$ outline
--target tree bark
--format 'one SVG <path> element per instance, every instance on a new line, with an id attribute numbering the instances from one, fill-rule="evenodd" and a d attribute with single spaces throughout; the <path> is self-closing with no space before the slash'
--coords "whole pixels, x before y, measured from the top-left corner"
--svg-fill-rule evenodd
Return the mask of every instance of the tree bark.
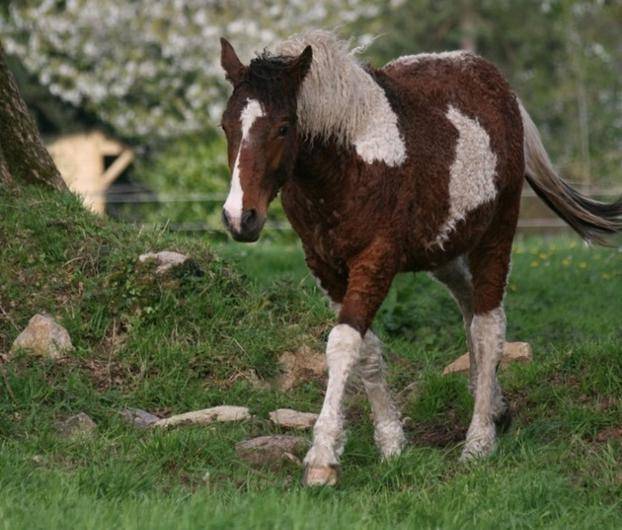
<path id="1" fill-rule="evenodd" d="M 5 59 L 4 50 L 0 41 L 0 185 L 6 186 L 10 184 L 31 183 L 43 184 L 63 191 L 66 186 L 50 155 L 44 146 L 34 120 L 27 108 L 20 94 L 13 76 L 8 67 Z"/>
<path id="2" fill-rule="evenodd" d="M 13 180 L 10 172 L 7 165 L 0 144 L 0 186 L 6 187 L 12 184 Z"/>

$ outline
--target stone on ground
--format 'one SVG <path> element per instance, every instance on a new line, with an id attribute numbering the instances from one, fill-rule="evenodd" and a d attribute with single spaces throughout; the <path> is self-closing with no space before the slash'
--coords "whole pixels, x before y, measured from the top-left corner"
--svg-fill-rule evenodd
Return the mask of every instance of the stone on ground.
<path id="1" fill-rule="evenodd" d="M 253 465 L 260 466 L 269 466 L 273 467 L 281 465 L 287 462 L 292 462 L 301 466 L 301 457 L 308 448 L 308 443 L 306 439 L 300 436 L 282 435 L 274 435 L 272 436 L 262 436 L 237 443 L 235 448 L 239 458 Z"/>
<path id="2" fill-rule="evenodd" d="M 275 424 L 286 428 L 301 429 L 307 429 L 313 427 L 318 417 L 316 413 L 301 412 L 291 409 L 278 409 L 269 413 L 270 420 Z"/>
<path id="3" fill-rule="evenodd" d="M 533 357 L 532 349 L 529 343 L 525 342 L 506 342 L 502 358 L 500 362 L 500 368 L 504 370 L 509 364 L 516 363 L 528 363 L 532 361 Z M 468 352 L 458 358 L 446 367 L 443 372 L 444 376 L 451 373 L 468 373 L 470 365 L 469 354 Z"/>
<path id="4" fill-rule="evenodd" d="M 18 350 L 25 350 L 32 354 L 46 357 L 54 359 L 59 359 L 66 353 L 74 349 L 70 336 L 66 329 L 55 321 L 54 318 L 47 314 L 36 314 L 30 320 L 27 326 L 15 340 L 11 348 L 12 353 Z"/>
<path id="5" fill-rule="evenodd" d="M 94 421 L 84 412 L 77 413 L 79 414 L 71 416 L 64 420 L 57 423 L 57 429 L 61 435 L 66 438 L 72 438 L 80 436 L 91 435 L 97 427 Z"/>
<path id="6" fill-rule="evenodd" d="M 187 255 L 172 251 L 162 251 L 155 253 L 151 252 L 140 255 L 139 260 L 142 264 L 151 261 L 155 261 L 156 265 L 155 273 L 160 274 L 164 274 L 173 268 L 183 264 L 190 259 Z"/>
<path id="7" fill-rule="evenodd" d="M 126 422 L 136 427 L 141 428 L 146 428 L 150 426 L 161 419 L 161 418 L 141 409 L 133 408 L 126 408 L 121 411 L 121 415 Z"/>
<path id="8" fill-rule="evenodd" d="M 279 358 L 282 374 L 277 378 L 276 383 L 279 389 L 283 391 L 288 391 L 302 383 L 312 380 L 320 380 L 324 378 L 327 370 L 324 353 L 315 351 L 307 347 L 304 347 L 296 352 L 285 352 Z"/>
<path id="9" fill-rule="evenodd" d="M 168 418 L 160 419 L 150 425 L 154 427 L 169 427 L 181 425 L 206 425 L 215 422 L 228 422 L 245 420 L 251 418 L 248 407 L 222 405 L 205 409 L 174 415 Z"/>

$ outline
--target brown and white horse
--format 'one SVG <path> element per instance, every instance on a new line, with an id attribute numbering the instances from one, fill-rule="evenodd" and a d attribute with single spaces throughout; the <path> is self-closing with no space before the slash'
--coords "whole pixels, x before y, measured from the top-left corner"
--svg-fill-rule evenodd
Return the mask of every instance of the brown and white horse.
<path id="1" fill-rule="evenodd" d="M 329 376 L 324 403 L 314 429 L 314 442 L 306 457 L 305 483 L 311 485 L 335 484 L 344 441 L 343 397 L 348 378 L 358 368 L 373 410 L 376 444 L 385 459 L 400 453 L 405 442 L 400 419 L 385 382 L 381 343 L 369 328 L 397 272 L 426 270 L 449 288 L 462 311 L 471 362 L 470 388 L 476 400 L 462 455 L 463 460 L 487 455 L 495 448 L 496 423 L 503 419 L 508 410 L 495 374 L 504 343 L 506 323 L 503 302 L 524 177 L 543 200 L 585 239 L 601 242 L 603 237 L 622 230 L 622 203 L 602 204 L 580 195 L 561 180 L 552 167 L 534 123 L 497 69 L 487 61 L 466 51 L 403 56 L 378 69 L 360 63 L 345 43 L 329 32 L 313 31 L 279 42 L 271 53 L 266 52 L 243 66 L 231 45 L 223 38 L 221 63 L 234 89 L 221 121 L 228 140 L 228 157 L 232 175 L 231 188 L 223 210 L 223 222 L 237 241 L 256 241 L 266 218 L 268 205 L 280 191 L 285 212 L 302 241 L 308 265 L 338 312 L 338 324 L 330 331 L 326 351 Z"/>

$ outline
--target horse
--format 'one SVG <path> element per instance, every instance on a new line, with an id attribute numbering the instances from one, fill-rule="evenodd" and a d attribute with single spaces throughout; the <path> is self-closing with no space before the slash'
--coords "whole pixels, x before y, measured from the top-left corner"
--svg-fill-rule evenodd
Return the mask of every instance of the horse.
<path id="1" fill-rule="evenodd" d="M 474 397 L 474 409 L 460 458 L 467 461 L 489 455 L 496 447 L 497 426 L 507 422 L 509 411 L 496 375 L 505 339 L 506 323 L 503 302 L 524 179 L 544 201 L 585 240 L 600 243 L 622 230 L 622 199 L 608 205 L 582 195 L 558 176 L 544 147 L 537 128 L 514 91 L 492 63 L 472 53 L 460 51 L 402 56 L 377 69 L 360 61 L 348 43 L 329 31 L 313 30 L 284 39 L 243 65 L 229 41 L 221 38 L 221 65 L 233 89 L 220 124 L 226 134 L 231 183 L 222 213 L 223 223 L 236 241 L 256 242 L 265 222 L 269 204 L 280 193 L 285 214 L 301 240 L 306 263 L 337 313 L 337 323 L 330 331 L 326 347 L 328 379 L 323 405 L 313 431 L 313 443 L 305 457 L 303 483 L 310 486 L 335 485 L 344 444 L 343 396 L 350 376 L 358 370 L 372 407 L 375 442 L 383 459 L 398 456 L 406 444 L 399 413 L 386 382 L 381 340 L 370 330 L 371 323 L 397 273 L 426 271 L 448 288 L 462 313 L 470 360 L 469 388 Z"/>

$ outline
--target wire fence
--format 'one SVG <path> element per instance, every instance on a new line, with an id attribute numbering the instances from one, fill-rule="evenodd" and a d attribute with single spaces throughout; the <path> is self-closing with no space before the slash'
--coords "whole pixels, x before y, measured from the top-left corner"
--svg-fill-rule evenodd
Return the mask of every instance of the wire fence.
<path id="1" fill-rule="evenodd" d="M 213 205 L 205 209 L 216 212 L 227 198 L 225 193 L 159 193 L 143 190 L 136 190 L 135 186 L 122 185 L 115 187 L 107 193 L 89 193 L 83 196 L 88 199 L 105 196 L 107 205 L 120 205 L 197 204 Z M 531 232 L 561 230 L 567 228 L 566 224 L 550 210 L 546 209 L 540 199 L 531 189 L 525 188 L 522 194 L 523 208 L 518 225 L 519 230 L 526 230 Z M 167 228 L 174 231 L 197 233 L 224 233 L 224 229 L 220 224 L 216 225 L 203 221 L 180 222 L 182 223 L 170 222 L 165 223 Z M 592 188 L 588 190 L 579 190 L 588 195 L 603 200 L 613 200 L 622 195 L 622 188 L 606 189 L 598 189 Z M 293 232 L 291 226 L 285 222 L 274 221 L 268 224 L 269 229 L 281 232 Z M 536 206 L 537 215 L 525 214 L 525 206 L 532 202 L 543 207 Z M 138 225 L 148 227 L 155 226 L 157 223 L 145 223 L 137 222 Z"/>

